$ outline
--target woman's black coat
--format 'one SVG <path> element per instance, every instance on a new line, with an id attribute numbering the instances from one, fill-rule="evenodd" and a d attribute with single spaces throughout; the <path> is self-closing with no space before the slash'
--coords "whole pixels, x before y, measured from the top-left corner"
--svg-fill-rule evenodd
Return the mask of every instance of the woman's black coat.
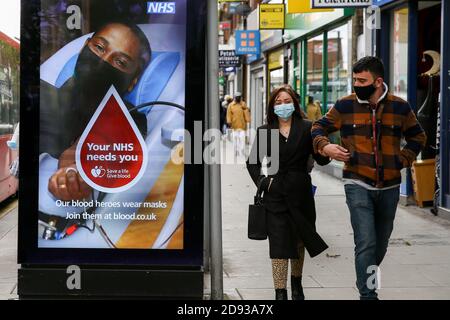
<path id="1" fill-rule="evenodd" d="M 275 164 L 271 159 L 271 144 L 264 141 L 270 141 L 270 130 L 274 128 L 278 142 L 279 128 L 277 120 L 275 124 L 264 125 L 258 128 L 256 138 L 249 158 L 247 162 L 247 169 L 256 185 L 263 185 L 263 189 L 267 188 L 270 176 L 274 178 L 269 190 L 264 195 L 264 203 L 268 211 L 276 212 L 279 207 L 284 207 L 289 212 L 288 216 L 296 232 L 297 237 L 301 239 L 311 257 L 316 256 L 328 248 L 326 244 L 316 231 L 315 223 L 316 217 L 315 205 L 310 174 L 308 170 L 308 163 L 311 154 L 319 165 L 325 165 L 329 163 L 329 159 L 313 153 L 311 132 L 312 122 L 293 115 L 289 138 L 285 145 L 283 154 L 279 158 L 279 171 L 275 174 L 269 174 L 268 178 L 261 174 L 261 163 L 266 155 L 269 161 L 268 166 Z M 286 230 L 270 230 L 274 232 L 286 233 Z M 277 201 L 270 195 L 277 194 Z M 282 195 L 282 199 L 280 203 L 280 195 Z"/>

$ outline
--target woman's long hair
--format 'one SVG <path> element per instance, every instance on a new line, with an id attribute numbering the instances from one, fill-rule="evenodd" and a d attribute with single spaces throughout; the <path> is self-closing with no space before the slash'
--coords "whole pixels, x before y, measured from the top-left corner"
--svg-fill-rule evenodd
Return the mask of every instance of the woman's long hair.
<path id="1" fill-rule="evenodd" d="M 278 118 L 274 111 L 274 108 L 276 99 L 281 92 L 285 92 L 291 96 L 295 108 L 293 116 L 296 116 L 300 118 L 304 118 L 303 113 L 300 107 L 299 101 L 295 92 L 290 85 L 284 85 L 281 86 L 274 89 L 271 94 L 268 105 L 267 112 L 267 124 L 273 124 L 277 122 Z"/>

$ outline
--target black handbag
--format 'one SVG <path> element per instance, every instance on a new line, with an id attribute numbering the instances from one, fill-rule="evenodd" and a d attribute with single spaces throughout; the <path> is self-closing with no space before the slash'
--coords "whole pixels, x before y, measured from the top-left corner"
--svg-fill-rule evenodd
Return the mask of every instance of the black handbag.
<path id="1" fill-rule="evenodd" d="M 259 186 L 256 194 L 254 198 L 254 204 L 249 204 L 248 227 L 248 238 L 254 240 L 266 240 L 267 238 L 266 210 L 263 202 L 261 186 Z"/>

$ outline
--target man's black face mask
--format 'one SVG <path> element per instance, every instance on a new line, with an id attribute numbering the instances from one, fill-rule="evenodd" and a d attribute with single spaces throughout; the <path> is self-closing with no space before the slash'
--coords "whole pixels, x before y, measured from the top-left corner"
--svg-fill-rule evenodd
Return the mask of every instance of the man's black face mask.
<path id="1" fill-rule="evenodd" d="M 86 45 L 83 49 L 80 54 L 75 68 L 74 77 L 75 82 L 78 88 L 85 99 L 99 104 L 98 100 L 103 98 L 112 84 L 121 96 L 126 93 L 135 75 L 123 72 L 111 66 L 111 65 L 100 58 Z"/>
<path id="2" fill-rule="evenodd" d="M 374 82 L 373 84 L 372 84 L 365 86 L 354 86 L 354 89 L 357 96 L 360 100 L 368 101 L 373 94 L 375 93 L 376 89 Z"/>

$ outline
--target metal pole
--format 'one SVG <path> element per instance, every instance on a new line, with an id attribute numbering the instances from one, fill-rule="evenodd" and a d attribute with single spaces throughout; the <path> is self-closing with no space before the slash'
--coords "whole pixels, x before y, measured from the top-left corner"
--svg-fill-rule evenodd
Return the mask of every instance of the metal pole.
<path id="1" fill-rule="evenodd" d="M 220 164 L 212 164 L 209 166 L 210 180 L 210 217 L 211 227 L 210 229 L 211 235 L 211 300 L 223 300 L 223 268 L 222 245 L 221 188 L 221 179 Z M 208 0 L 208 25 L 207 29 L 208 65 L 208 95 L 209 117 L 209 127 L 215 129 L 219 129 L 220 121 L 219 97 L 218 92 L 219 88 L 218 77 L 218 7 L 217 0 Z M 217 153 L 218 151 L 220 160 L 220 140 L 211 142 L 215 144 L 214 148 Z"/>
<path id="2" fill-rule="evenodd" d="M 205 166 L 204 171 L 204 224 L 204 268 L 205 272 L 210 272 L 211 245 L 210 228 L 210 184 L 209 167 Z M 209 112 L 208 108 L 205 108 L 205 123 L 204 127 L 205 129 L 209 128 Z M 209 84 L 205 83 L 205 92 L 208 92 L 208 85 Z M 205 105 L 208 106 L 208 97 L 205 97 Z M 206 78 L 209 71 L 205 70 L 205 76 Z M 204 50 L 207 51 L 207 49 Z"/>

